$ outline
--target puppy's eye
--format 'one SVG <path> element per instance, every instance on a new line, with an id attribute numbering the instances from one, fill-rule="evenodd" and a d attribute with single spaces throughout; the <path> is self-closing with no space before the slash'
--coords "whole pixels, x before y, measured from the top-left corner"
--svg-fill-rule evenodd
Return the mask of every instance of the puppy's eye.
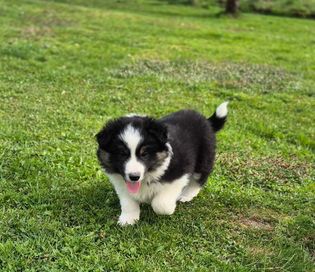
<path id="1" fill-rule="evenodd" d="M 140 156 L 143 157 L 147 157 L 145 156 L 149 155 L 149 153 L 147 149 L 145 148 L 141 148 L 140 151 Z"/>

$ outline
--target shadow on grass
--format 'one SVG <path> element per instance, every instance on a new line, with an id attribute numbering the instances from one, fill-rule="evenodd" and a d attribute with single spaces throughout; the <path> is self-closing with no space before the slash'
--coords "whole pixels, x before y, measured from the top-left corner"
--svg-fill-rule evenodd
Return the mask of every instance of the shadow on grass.
<path id="1" fill-rule="evenodd" d="M 92 185 L 82 188 L 71 190 L 66 190 L 68 193 L 62 192 L 55 196 L 55 202 L 51 208 L 57 220 L 68 226 L 73 226 L 94 224 L 101 225 L 116 225 L 120 212 L 120 207 L 119 200 L 113 188 L 108 183 L 99 182 Z M 171 216 L 166 216 L 156 215 L 149 204 L 141 204 L 141 215 L 140 222 L 141 226 L 148 225 L 169 225 L 178 226 L 180 230 L 184 225 L 179 226 L 177 221 L 202 223 L 210 221 L 233 214 L 237 213 L 243 209 L 247 209 L 250 205 L 255 206 L 255 200 L 249 198 L 240 194 L 227 197 L 227 192 L 217 193 L 219 192 L 212 193 L 205 189 L 198 197 L 191 202 L 187 203 L 178 203 L 175 214 Z M 260 203 L 256 203 L 258 207 Z"/>

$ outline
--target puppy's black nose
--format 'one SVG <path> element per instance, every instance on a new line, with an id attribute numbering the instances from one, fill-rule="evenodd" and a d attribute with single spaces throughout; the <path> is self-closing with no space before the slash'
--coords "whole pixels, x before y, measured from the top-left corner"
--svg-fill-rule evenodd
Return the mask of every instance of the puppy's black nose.
<path id="1" fill-rule="evenodd" d="M 138 181 L 140 178 L 140 173 L 132 173 L 128 174 L 128 176 L 131 182 L 132 181 Z"/>

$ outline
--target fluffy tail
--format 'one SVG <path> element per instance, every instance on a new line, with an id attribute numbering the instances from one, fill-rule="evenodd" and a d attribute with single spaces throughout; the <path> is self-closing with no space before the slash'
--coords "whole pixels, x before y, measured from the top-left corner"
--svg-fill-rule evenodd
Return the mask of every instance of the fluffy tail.
<path id="1" fill-rule="evenodd" d="M 215 113 L 208 119 L 214 131 L 215 132 L 216 132 L 222 129 L 226 121 L 228 111 L 227 106 L 229 102 L 223 102 L 223 103 L 219 105 L 216 109 Z"/>

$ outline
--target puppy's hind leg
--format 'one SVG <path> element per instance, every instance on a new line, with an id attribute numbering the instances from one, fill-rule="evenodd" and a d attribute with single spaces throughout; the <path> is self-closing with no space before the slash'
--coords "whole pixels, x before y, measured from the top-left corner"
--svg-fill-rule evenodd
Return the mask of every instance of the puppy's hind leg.
<path id="1" fill-rule="evenodd" d="M 163 184 L 163 187 L 152 200 L 151 205 L 153 209 L 156 214 L 170 215 L 174 213 L 176 206 L 176 202 L 178 199 L 184 187 L 188 184 L 189 180 L 189 176 L 186 174 L 180 178 L 176 180 L 175 180 L 171 183 L 167 183 Z"/>
<path id="2" fill-rule="evenodd" d="M 197 181 L 198 180 L 199 180 L 201 175 L 197 173 L 196 173 L 194 174 L 193 174 L 189 183 L 183 190 L 178 200 L 181 202 L 188 202 L 192 200 L 195 196 L 197 196 L 200 191 L 202 187 Z"/>

